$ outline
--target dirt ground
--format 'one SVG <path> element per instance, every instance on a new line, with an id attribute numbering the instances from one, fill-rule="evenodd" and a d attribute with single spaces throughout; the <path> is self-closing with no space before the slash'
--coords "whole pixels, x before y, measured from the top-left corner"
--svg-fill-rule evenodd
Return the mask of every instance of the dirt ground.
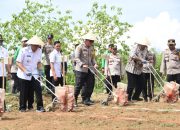
<path id="1" fill-rule="evenodd" d="M 180 101 L 174 104 L 170 104 L 161 102 L 156 102 L 146 103 L 142 101 L 132 103 L 127 106 L 122 107 L 116 105 L 111 102 L 108 106 L 102 106 L 101 101 L 105 98 L 105 94 L 93 94 L 93 100 L 95 101 L 95 105 L 89 106 L 85 106 L 79 102 L 79 107 L 75 109 L 75 112 L 61 112 L 58 108 L 53 112 L 39 113 L 35 111 L 36 110 L 22 113 L 18 112 L 18 97 L 12 95 L 6 96 L 6 100 L 8 108 L 10 111 L 3 114 L 2 120 L 0 122 L 0 130 L 135 130 L 139 129 L 146 130 L 180 130 Z M 44 101 L 45 107 L 49 103 L 51 98 L 44 94 Z"/>

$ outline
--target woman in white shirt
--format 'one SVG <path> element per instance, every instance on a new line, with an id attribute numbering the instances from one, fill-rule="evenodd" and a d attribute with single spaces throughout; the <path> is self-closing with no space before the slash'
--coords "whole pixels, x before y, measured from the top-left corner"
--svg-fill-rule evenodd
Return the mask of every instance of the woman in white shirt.
<path id="1" fill-rule="evenodd" d="M 61 58 L 61 54 L 60 52 L 61 46 L 60 41 L 55 41 L 54 44 L 54 50 L 51 52 L 49 57 L 50 61 L 50 76 L 52 79 L 52 84 L 55 86 L 59 86 L 59 83 L 62 87 L 63 86 L 63 82 L 62 71 L 61 61 L 62 62 Z M 55 97 L 54 94 L 53 96 L 52 94 L 52 101 Z M 52 91 L 55 92 L 54 88 L 52 88 Z"/>

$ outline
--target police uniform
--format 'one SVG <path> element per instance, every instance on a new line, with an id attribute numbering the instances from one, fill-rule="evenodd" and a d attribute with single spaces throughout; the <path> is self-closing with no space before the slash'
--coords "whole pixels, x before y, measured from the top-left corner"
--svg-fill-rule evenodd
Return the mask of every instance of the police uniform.
<path id="1" fill-rule="evenodd" d="M 89 68 L 85 67 L 82 66 L 84 65 L 88 65 L 88 67 L 91 67 L 95 65 L 96 64 L 95 57 L 95 52 L 93 46 L 87 47 L 85 43 L 81 43 L 83 44 L 78 45 L 75 51 L 75 58 L 76 64 L 75 68 L 76 74 L 76 83 L 74 97 L 75 95 L 75 100 L 77 101 L 78 96 L 82 88 L 82 99 L 85 105 L 90 105 L 90 99 L 93 92 L 94 87 L 95 79 L 94 75 Z M 86 38 L 94 41 L 95 40 L 95 36 L 89 33 L 84 36 L 85 41 L 86 39 Z"/>
<path id="2" fill-rule="evenodd" d="M 47 82 L 50 81 L 51 83 L 50 72 L 50 63 L 49 56 L 52 51 L 53 51 L 54 47 L 55 46 L 49 43 L 46 43 L 43 48 L 43 52 L 45 55 L 44 72 L 45 70 L 46 79 L 49 81 L 46 81 L 46 86 L 51 89 L 52 88 L 50 84 Z M 53 39 L 53 35 L 51 33 L 49 36 L 48 34 L 48 39 Z M 48 89 L 47 91 L 49 92 Z"/>
<path id="3" fill-rule="evenodd" d="M 107 70 L 107 79 L 110 83 L 112 79 L 112 83 L 116 89 L 117 87 L 117 82 L 120 82 L 121 81 L 122 71 L 122 61 L 119 55 L 120 54 L 112 54 L 112 52 L 109 56 L 109 58 L 107 62 L 108 65 L 106 66 L 108 67 Z M 107 89 L 105 90 L 110 94 L 112 93 L 109 93 L 109 89 L 111 90 L 112 90 L 112 86 L 108 83 L 107 82 L 107 87 L 110 89 L 105 88 Z"/>
<path id="4" fill-rule="evenodd" d="M 43 42 L 36 36 L 34 36 L 27 42 L 30 46 L 25 47 L 21 49 L 18 56 L 16 61 L 18 66 L 17 76 L 19 77 L 20 85 L 21 85 L 20 94 L 20 104 L 19 109 L 21 112 L 25 112 L 27 108 L 29 109 L 29 110 L 33 108 L 34 96 L 34 92 L 35 90 L 37 106 L 37 111 L 42 112 L 44 112 L 42 96 L 42 89 L 39 82 L 35 79 L 39 78 L 39 72 L 37 66 L 40 62 L 41 64 L 42 50 L 39 48 L 37 48 L 37 49 L 34 53 L 31 47 L 31 45 L 38 45 L 42 45 Z M 21 65 L 25 68 L 25 72 L 23 69 L 22 71 Z M 28 102 L 28 106 L 27 105 Z"/>
<path id="5" fill-rule="evenodd" d="M 144 86 L 142 91 L 144 99 L 147 101 L 147 97 L 149 97 L 150 101 L 151 100 L 154 94 L 154 76 L 151 71 L 152 70 L 151 67 L 155 67 L 156 62 L 156 58 L 155 54 L 149 51 L 148 52 L 147 57 L 147 61 L 151 61 L 150 62 L 149 64 L 143 64 L 143 73 L 145 84 L 145 86 Z"/>
<path id="6" fill-rule="evenodd" d="M 144 86 L 144 82 L 143 81 L 144 79 L 142 74 L 143 68 L 142 60 L 146 60 L 147 56 L 147 47 L 143 50 L 140 49 L 140 45 L 143 45 L 148 46 L 149 43 L 147 39 L 145 38 L 138 42 L 138 43 L 131 52 L 130 55 L 128 62 L 125 68 L 126 72 L 127 72 L 127 76 L 128 82 L 127 89 L 128 99 L 129 101 L 134 100 L 139 100 L 139 97 L 141 93 Z M 141 59 L 139 60 L 133 60 L 136 58 Z M 134 95 L 133 93 L 134 87 L 135 89 Z"/>
<path id="7" fill-rule="evenodd" d="M 161 65 L 160 72 L 164 74 L 167 74 L 167 80 L 168 82 L 173 81 L 178 82 L 176 83 L 180 84 L 180 54 L 178 50 L 176 49 L 172 50 L 168 49 L 166 49 L 163 53 Z M 175 44 L 175 42 L 176 41 L 174 39 L 171 39 L 169 40 L 171 43 L 168 43 L 168 45 L 171 44 Z M 173 42 L 170 41 L 172 40 L 174 40 L 174 41 Z"/>
<path id="8" fill-rule="evenodd" d="M 107 74 L 108 68 L 107 70 L 108 64 L 107 60 L 108 60 L 110 53 L 111 55 L 111 51 L 110 48 L 111 50 L 114 46 L 114 44 L 109 44 L 108 49 L 109 50 L 106 50 L 102 57 L 101 63 L 101 67 L 104 71 L 104 75 L 106 76 L 104 80 L 103 81 L 105 86 L 106 92 L 107 93 L 109 93 L 109 89 L 107 89 L 107 86 L 110 84 L 106 81 L 109 80 L 107 78 Z"/>
<path id="9" fill-rule="evenodd" d="M 62 87 L 63 85 L 63 80 L 61 66 L 62 59 L 60 58 L 62 58 L 61 55 L 60 51 L 57 51 L 55 48 L 50 54 L 49 60 L 50 58 L 50 63 L 54 63 L 53 64 L 56 76 L 58 80 L 56 82 L 53 77 L 52 67 L 50 70 L 50 76 L 52 80 L 52 84 L 55 86 L 59 86 L 59 83 Z M 52 93 L 52 99 L 56 98 L 55 97 Z M 54 87 L 52 87 L 52 91 L 55 92 Z"/>

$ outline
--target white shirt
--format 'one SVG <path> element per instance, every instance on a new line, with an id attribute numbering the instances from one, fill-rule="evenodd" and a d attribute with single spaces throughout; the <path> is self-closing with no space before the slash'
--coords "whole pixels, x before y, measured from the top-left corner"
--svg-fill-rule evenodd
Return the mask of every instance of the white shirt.
<path id="1" fill-rule="evenodd" d="M 7 60 L 8 62 L 8 53 L 7 49 L 1 46 L 0 47 L 0 77 L 4 76 L 3 75 L 3 68 L 1 68 L 4 67 L 4 75 L 6 78 L 6 69 L 5 64 L 8 64 Z M 3 58 L 4 60 L 4 66 L 3 66 L 2 61 Z"/>
<path id="2" fill-rule="evenodd" d="M 27 46 L 27 47 L 22 48 L 19 53 L 16 61 L 20 62 L 25 67 L 27 71 L 31 72 L 35 78 L 39 77 L 38 74 L 37 65 L 40 61 L 41 63 L 42 55 L 42 51 L 39 47 L 35 52 L 32 51 L 31 46 Z M 28 76 L 19 68 L 18 67 L 17 75 L 19 78 L 27 80 L 31 80 L 32 76 Z"/>
<path id="3" fill-rule="evenodd" d="M 53 63 L 55 71 L 57 77 L 61 77 L 61 73 L 62 75 L 61 70 L 61 64 L 62 60 L 60 50 L 59 52 L 55 49 L 50 53 L 49 60 L 50 58 L 50 63 Z M 50 76 L 53 76 L 52 71 L 51 69 L 50 72 Z"/>

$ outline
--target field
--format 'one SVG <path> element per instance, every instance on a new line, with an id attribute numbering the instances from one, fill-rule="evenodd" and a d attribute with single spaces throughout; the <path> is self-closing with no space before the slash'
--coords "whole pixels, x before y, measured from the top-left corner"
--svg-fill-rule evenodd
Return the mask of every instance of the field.
<path id="1" fill-rule="evenodd" d="M 138 129 L 147 130 L 172 130 L 170 129 L 176 130 L 180 130 L 180 101 L 174 104 L 170 104 L 161 102 L 151 102 L 147 103 L 142 101 L 131 103 L 127 106 L 122 107 L 116 105 L 112 102 L 107 106 L 102 106 L 101 102 L 105 97 L 105 93 L 93 94 L 93 100 L 95 101 L 95 105 L 89 106 L 85 106 L 79 102 L 79 107 L 74 110 L 74 112 L 61 112 L 58 108 L 53 112 L 38 113 L 35 110 L 27 112 L 21 113 L 18 110 L 18 97 L 12 95 L 6 96 L 6 100 L 8 108 L 11 111 L 4 113 L 2 120 L 0 122 L 0 130 L 140 130 Z M 47 95 L 44 95 L 44 101 L 45 107 L 49 103 L 51 98 Z"/>

